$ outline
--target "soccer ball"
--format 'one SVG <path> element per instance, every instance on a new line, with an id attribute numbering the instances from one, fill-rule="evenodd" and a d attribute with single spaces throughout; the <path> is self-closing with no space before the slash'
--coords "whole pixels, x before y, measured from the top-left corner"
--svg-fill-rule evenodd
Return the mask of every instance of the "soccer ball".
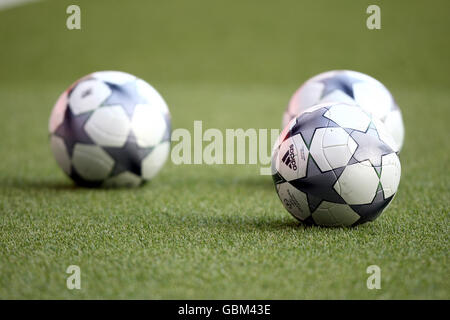
<path id="1" fill-rule="evenodd" d="M 387 130 L 393 137 L 396 144 L 394 151 L 399 152 L 402 148 L 404 136 L 404 127 L 401 112 L 394 100 L 391 94 L 382 83 L 371 77 L 362 73 L 346 70 L 339 70 L 322 73 L 308 80 L 294 93 L 284 114 L 282 123 L 283 128 L 287 125 L 289 121 L 302 113 L 308 108 L 319 103 L 334 102 L 341 102 L 349 104 L 357 104 L 370 114 L 382 121 Z"/>
<path id="2" fill-rule="evenodd" d="M 169 110 L 161 95 L 145 81 L 127 73 L 115 71 L 94 72 L 82 78 L 61 94 L 52 111 L 49 123 L 51 149 L 58 164 L 78 185 L 90 187 L 104 186 L 109 187 L 139 186 L 143 181 L 153 178 L 162 167 L 168 156 L 170 147 L 171 121 Z"/>
<path id="3" fill-rule="evenodd" d="M 401 170 L 399 158 L 393 148 L 395 143 L 381 122 L 357 106 L 340 103 L 319 104 L 310 108 L 292 120 L 280 135 L 272 153 L 272 175 L 278 195 L 284 206 L 294 217 L 305 223 L 326 226 L 352 226 L 375 220 L 392 200 L 399 185 Z"/>

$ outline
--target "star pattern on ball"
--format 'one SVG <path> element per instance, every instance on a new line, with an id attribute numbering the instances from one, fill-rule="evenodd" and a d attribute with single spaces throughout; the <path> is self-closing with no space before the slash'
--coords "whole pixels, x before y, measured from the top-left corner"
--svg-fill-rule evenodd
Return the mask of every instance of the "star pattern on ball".
<path id="1" fill-rule="evenodd" d="M 323 116 L 329 109 L 325 107 L 319 109 L 312 112 L 306 112 L 296 119 L 296 124 L 294 125 L 285 139 L 300 133 L 308 149 L 311 144 L 312 139 L 316 130 L 320 128 L 333 127 L 339 127 L 336 123 L 329 119 Z"/>
<path id="2" fill-rule="evenodd" d="M 132 132 L 130 133 L 124 146 L 120 147 L 102 147 L 114 160 L 114 166 L 110 175 L 110 176 L 114 176 L 126 171 L 131 172 L 139 176 L 141 176 L 142 167 L 141 166 L 143 159 L 149 155 L 155 147 L 142 148 L 137 145 L 137 140 Z"/>
<path id="3" fill-rule="evenodd" d="M 353 99 L 354 99 L 354 95 L 353 84 L 360 82 L 361 80 L 350 76 L 345 74 L 340 74 L 328 77 L 319 81 L 324 84 L 324 88 L 321 95 L 321 98 L 325 97 L 329 94 L 336 90 L 342 91 L 347 95 Z"/>
<path id="4" fill-rule="evenodd" d="M 124 109 L 128 117 L 131 119 L 133 115 L 135 108 L 137 104 L 146 104 L 149 102 L 141 96 L 137 91 L 136 83 L 133 81 L 120 85 L 108 82 L 104 82 L 111 90 L 111 95 L 103 102 L 102 106 L 106 106 L 119 105 Z"/>
<path id="5" fill-rule="evenodd" d="M 322 201 L 326 201 L 345 204 L 344 199 L 338 194 L 334 188 L 334 186 L 339 177 L 342 173 L 345 167 L 342 167 L 325 172 L 321 172 L 317 165 L 311 156 L 309 156 L 307 166 L 307 173 L 305 177 L 287 182 L 307 195 L 308 205 L 312 214 L 315 211 Z"/>
<path id="6" fill-rule="evenodd" d="M 353 155 L 350 163 L 361 162 L 368 160 L 377 171 L 381 169 L 382 161 L 383 156 L 394 152 L 389 146 L 380 139 L 378 132 L 375 126 L 371 123 L 366 132 L 362 132 L 355 130 L 350 133 L 350 135 L 358 145 Z"/>
<path id="7" fill-rule="evenodd" d="M 67 107 L 64 115 L 64 119 L 62 123 L 58 126 L 54 133 L 57 136 L 63 139 L 70 157 L 72 156 L 74 147 L 76 143 L 89 144 L 94 144 L 93 140 L 88 136 L 84 129 L 84 127 L 90 116 L 93 112 L 89 112 L 78 115 L 74 115 L 70 107 Z"/>

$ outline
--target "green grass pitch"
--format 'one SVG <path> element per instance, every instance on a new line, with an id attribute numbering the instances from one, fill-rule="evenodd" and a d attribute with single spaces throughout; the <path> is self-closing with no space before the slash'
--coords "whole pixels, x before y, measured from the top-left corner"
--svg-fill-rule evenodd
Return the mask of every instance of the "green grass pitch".
<path id="1" fill-rule="evenodd" d="M 77 1 L 81 8 L 81 31 L 66 30 L 66 7 L 73 2 L 64 0 L 33 3 L 0 12 L 0 299 L 32 298 L 57 299 L 111 298 L 190 299 L 272 298 L 277 299 L 389 299 L 450 299 L 449 236 L 450 144 L 449 140 L 450 60 L 448 1 L 203 1 Z M 56 165 L 49 149 L 47 123 L 51 109 L 59 94 L 76 79 L 90 72 L 106 69 L 127 71 L 149 81 L 165 98 L 171 110 L 174 128 L 192 128 L 194 120 L 203 120 L 204 128 L 279 128 L 282 113 L 292 93 L 307 78 L 329 69 L 351 69 L 370 74 L 381 81 L 391 90 L 402 110 L 406 128 L 405 144 L 401 153 L 402 177 L 398 194 L 389 208 L 375 222 L 350 229 L 331 229 L 302 226 L 285 211 L 277 196 L 270 176 L 259 176 L 259 166 L 230 165 L 224 166 L 186 165 L 177 166 L 169 162 L 154 180 L 141 188 L 129 190 L 89 190 L 75 187 Z M 366 29 L 366 6 L 376 2 L 381 8 L 382 30 Z M 67 290 L 65 269 L 72 264 L 81 266 L 81 290 Z M 373 263 L 381 267 L 381 290 L 368 290 L 366 268 Z"/>

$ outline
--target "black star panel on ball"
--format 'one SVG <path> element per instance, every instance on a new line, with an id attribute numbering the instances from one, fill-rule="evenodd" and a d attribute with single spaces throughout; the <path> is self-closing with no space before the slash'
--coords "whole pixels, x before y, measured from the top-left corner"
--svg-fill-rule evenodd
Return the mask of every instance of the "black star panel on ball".
<path id="1" fill-rule="evenodd" d="M 353 157 L 356 161 L 361 162 L 365 160 L 369 160 L 371 164 L 375 167 L 380 167 L 381 165 L 382 156 L 389 154 L 394 152 L 388 145 L 381 140 L 377 131 L 375 127 L 371 124 L 368 129 L 365 133 L 355 130 L 350 134 L 358 146 L 353 155 Z"/>
<path id="2" fill-rule="evenodd" d="M 111 173 L 111 176 L 114 176 L 126 171 L 128 171 L 140 176 L 142 175 L 142 170 L 141 166 L 142 160 L 150 154 L 155 147 L 146 148 L 142 148 L 137 145 L 135 137 L 133 133 L 130 133 L 124 146 L 118 148 L 112 147 L 102 147 L 114 160 L 115 164 Z"/>
<path id="3" fill-rule="evenodd" d="M 345 203 L 341 196 L 335 191 L 334 186 L 343 170 L 343 168 L 341 168 L 324 172 L 321 172 L 317 165 L 311 155 L 308 160 L 306 177 L 290 181 L 288 182 L 293 186 L 307 195 L 309 205 L 311 213 L 315 211 L 322 201 L 327 201 L 337 203 Z"/>
<path id="4" fill-rule="evenodd" d="M 131 82 L 128 82 L 122 85 L 118 85 L 113 83 L 105 82 L 111 90 L 112 94 L 104 101 L 102 105 L 105 106 L 119 105 L 123 108 L 130 119 L 132 118 L 135 108 L 137 104 L 145 104 L 149 102 L 139 95 L 137 91 L 137 87 L 135 81 Z"/>
<path id="5" fill-rule="evenodd" d="M 64 115 L 64 119 L 62 123 L 58 126 L 54 133 L 56 136 L 61 137 L 66 145 L 67 151 L 70 157 L 72 156 L 74 147 L 76 143 L 90 144 L 94 144 L 93 140 L 88 136 L 84 129 L 85 125 L 92 113 L 93 112 L 89 112 L 78 115 L 74 115 L 70 107 L 67 107 Z"/>
<path id="6" fill-rule="evenodd" d="M 316 130 L 320 128 L 334 127 L 338 127 L 338 125 L 329 119 L 323 116 L 328 110 L 326 107 L 318 109 L 312 112 L 306 112 L 301 115 L 301 117 L 298 117 L 295 124 L 290 131 L 290 134 L 286 135 L 286 139 L 297 134 L 300 134 L 305 142 L 306 146 L 310 147 L 312 139 Z"/>
<path id="7" fill-rule="evenodd" d="M 361 82 L 361 80 L 350 76 L 345 74 L 338 74 L 340 75 L 331 76 L 327 78 L 318 81 L 324 84 L 324 88 L 322 92 L 321 97 L 325 97 L 329 94 L 336 90 L 341 91 L 353 99 L 354 99 L 354 93 L 353 84 Z"/>

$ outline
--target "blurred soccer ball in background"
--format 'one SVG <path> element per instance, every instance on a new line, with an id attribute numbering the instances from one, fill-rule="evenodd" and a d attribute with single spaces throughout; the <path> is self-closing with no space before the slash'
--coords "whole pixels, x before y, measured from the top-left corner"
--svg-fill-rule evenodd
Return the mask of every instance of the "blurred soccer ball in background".
<path id="1" fill-rule="evenodd" d="M 145 81 L 127 73 L 115 71 L 102 71 L 88 75 L 77 81 L 60 96 L 51 114 L 49 125 L 51 149 L 58 164 L 77 184 L 90 187 L 101 186 L 138 186 L 144 181 L 153 178 L 162 167 L 168 157 L 170 146 L 171 122 L 169 110 L 161 95 Z"/>
<path id="2" fill-rule="evenodd" d="M 311 107 L 289 123 L 283 131 L 274 147 L 272 158 L 272 175 L 278 195 L 284 206 L 294 217 L 305 223 L 326 226 L 352 226 L 376 219 L 392 200 L 399 185 L 401 170 L 400 161 L 394 149 L 395 143 L 380 121 L 357 106 L 340 103 L 328 103 Z"/>
<path id="3" fill-rule="evenodd" d="M 341 102 L 349 104 L 357 104 L 373 116 L 379 119 L 385 126 L 387 130 L 393 137 L 396 144 L 394 151 L 399 152 L 402 147 L 404 136 L 404 126 L 400 109 L 395 102 L 391 94 L 381 82 L 369 76 L 359 72 L 346 70 L 337 70 L 325 72 L 315 76 L 308 80 L 294 93 L 284 114 L 282 123 L 283 129 L 289 122 L 289 121 L 302 113 L 310 107 L 319 103 L 334 102 Z"/>

